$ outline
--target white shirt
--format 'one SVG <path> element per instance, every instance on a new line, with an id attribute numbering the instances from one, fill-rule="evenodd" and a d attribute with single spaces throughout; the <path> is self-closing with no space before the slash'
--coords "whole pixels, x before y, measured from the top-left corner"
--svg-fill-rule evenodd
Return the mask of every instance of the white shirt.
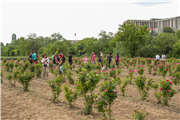
<path id="1" fill-rule="evenodd" d="M 156 60 L 159 60 L 160 58 L 160 56 L 158 55 L 156 55 Z"/>
<path id="2" fill-rule="evenodd" d="M 49 65 L 49 59 L 48 58 L 44 59 L 46 58 L 42 58 L 41 62 L 43 63 L 46 59 L 48 61 L 43 64 L 47 64 L 48 67 Z"/>
<path id="3" fill-rule="evenodd" d="M 163 55 L 162 56 L 162 60 L 165 60 L 165 57 L 167 56 Z"/>

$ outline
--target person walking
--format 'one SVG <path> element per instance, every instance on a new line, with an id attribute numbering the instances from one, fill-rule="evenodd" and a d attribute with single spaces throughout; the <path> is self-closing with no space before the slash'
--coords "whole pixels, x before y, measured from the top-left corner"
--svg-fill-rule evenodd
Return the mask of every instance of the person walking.
<path id="1" fill-rule="evenodd" d="M 29 58 L 31 65 L 33 63 L 32 54 L 32 52 L 30 52 Z"/>
<path id="2" fill-rule="evenodd" d="M 96 63 L 95 60 L 96 55 L 95 55 L 93 51 L 92 56 L 92 63 L 95 64 Z"/>
<path id="3" fill-rule="evenodd" d="M 119 59 L 119 56 L 120 55 L 116 54 L 115 61 L 118 68 Z"/>
<path id="4" fill-rule="evenodd" d="M 156 66 L 158 62 L 160 58 L 160 56 L 159 55 L 156 55 Z"/>
<path id="5" fill-rule="evenodd" d="M 72 70 L 72 65 L 73 61 L 72 56 L 69 51 L 68 56 L 68 61 L 71 67 L 70 69 Z"/>
<path id="6" fill-rule="evenodd" d="M 63 56 L 64 55 L 60 54 L 59 55 L 58 67 L 59 69 L 59 74 L 62 75 L 63 73 L 62 66 L 63 68 L 62 64 L 63 66 Z"/>
<path id="7" fill-rule="evenodd" d="M 109 64 L 109 69 L 110 67 L 110 66 L 112 59 L 111 53 L 110 52 L 107 58 L 107 60 Z"/>
<path id="8" fill-rule="evenodd" d="M 43 79 L 45 79 L 45 75 L 47 75 L 47 79 L 49 79 L 49 74 L 48 76 L 49 70 L 49 59 L 48 59 L 46 54 L 44 54 L 42 60 L 41 60 L 43 67 Z"/>
<path id="9" fill-rule="evenodd" d="M 56 64 L 56 61 L 55 52 L 53 52 L 52 59 L 54 64 Z"/>
<path id="10" fill-rule="evenodd" d="M 103 55 L 101 51 L 100 51 L 101 63 L 103 68 L 103 61 L 104 63 L 103 59 Z"/>
<path id="11" fill-rule="evenodd" d="M 38 54 L 36 54 L 35 50 L 33 54 L 32 53 L 32 58 L 33 62 L 38 64 L 38 60 L 37 59 L 39 58 Z"/>

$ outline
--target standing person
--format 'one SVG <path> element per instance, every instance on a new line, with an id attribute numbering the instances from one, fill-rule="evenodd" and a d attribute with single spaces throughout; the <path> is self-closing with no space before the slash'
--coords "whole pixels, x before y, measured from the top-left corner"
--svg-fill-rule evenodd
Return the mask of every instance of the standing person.
<path id="1" fill-rule="evenodd" d="M 68 61 L 70 65 L 71 67 L 73 62 L 72 57 L 70 53 L 69 51 L 68 56 Z M 72 66 L 71 68 L 72 71 Z"/>
<path id="2" fill-rule="evenodd" d="M 29 58 L 31 65 L 33 63 L 32 54 L 32 52 L 30 52 Z"/>
<path id="3" fill-rule="evenodd" d="M 53 52 L 52 59 L 54 64 L 56 64 L 56 61 L 55 52 Z"/>
<path id="4" fill-rule="evenodd" d="M 45 79 L 45 75 L 47 74 L 47 78 L 49 79 L 49 74 L 48 76 L 49 68 L 49 59 L 48 59 L 46 54 L 44 54 L 42 60 L 41 60 L 43 67 L 43 79 Z"/>
<path id="5" fill-rule="evenodd" d="M 84 60 L 83 58 L 84 62 L 84 63 L 88 63 L 88 58 L 86 54 Z"/>
<path id="6" fill-rule="evenodd" d="M 32 53 L 32 56 L 33 62 L 38 64 L 38 62 L 37 58 L 39 58 L 38 54 L 36 54 L 35 50 L 33 55 Z"/>
<path id="7" fill-rule="evenodd" d="M 92 63 L 95 64 L 95 58 L 96 56 L 93 51 L 92 58 Z"/>
<path id="8" fill-rule="evenodd" d="M 59 59 L 58 63 L 59 69 L 60 70 L 59 73 L 61 76 L 63 72 L 62 68 L 63 62 L 63 55 L 61 54 L 59 54 Z"/>
<path id="9" fill-rule="evenodd" d="M 101 51 L 100 50 L 101 62 L 103 68 L 103 55 Z"/>
<path id="10" fill-rule="evenodd" d="M 65 63 L 65 58 L 63 54 L 64 53 L 59 53 L 62 54 L 63 58 L 63 63 Z"/>
<path id="11" fill-rule="evenodd" d="M 119 56 L 120 55 L 116 54 L 115 61 L 117 66 L 118 66 L 119 60 Z"/>
<path id="12" fill-rule="evenodd" d="M 160 57 L 159 55 L 156 55 L 156 66 L 158 61 L 159 61 Z"/>
<path id="13" fill-rule="evenodd" d="M 99 52 L 98 57 L 98 62 L 101 63 L 101 57 Z"/>
<path id="14" fill-rule="evenodd" d="M 166 57 L 164 53 L 162 53 L 162 62 L 165 63 L 165 59 Z"/>
<path id="15" fill-rule="evenodd" d="M 107 60 L 109 64 L 109 69 L 110 67 L 110 66 L 112 59 L 111 53 L 110 52 L 107 58 Z"/>

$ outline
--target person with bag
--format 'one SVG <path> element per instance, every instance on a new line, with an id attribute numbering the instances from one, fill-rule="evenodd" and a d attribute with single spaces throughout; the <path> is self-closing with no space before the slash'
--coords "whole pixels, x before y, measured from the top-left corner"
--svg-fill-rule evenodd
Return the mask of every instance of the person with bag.
<path id="1" fill-rule="evenodd" d="M 36 54 L 35 50 L 33 55 L 32 53 L 32 58 L 33 62 L 38 64 L 38 62 L 37 58 L 38 58 L 40 57 Z"/>
<path id="2" fill-rule="evenodd" d="M 92 63 L 95 64 L 96 63 L 95 60 L 96 56 L 93 51 L 92 56 Z"/>
<path id="3" fill-rule="evenodd" d="M 41 60 L 43 67 L 43 79 L 45 79 L 45 75 L 47 75 L 48 80 L 49 78 L 49 74 L 48 76 L 49 70 L 49 59 L 48 59 L 46 54 L 44 54 L 42 60 Z"/>
<path id="4" fill-rule="evenodd" d="M 32 52 L 30 52 L 29 59 L 29 60 L 32 65 L 33 61 L 32 56 Z"/>
<path id="5" fill-rule="evenodd" d="M 110 52 L 107 58 L 107 60 L 109 64 L 109 69 L 110 67 L 110 66 L 112 59 L 111 53 Z"/>

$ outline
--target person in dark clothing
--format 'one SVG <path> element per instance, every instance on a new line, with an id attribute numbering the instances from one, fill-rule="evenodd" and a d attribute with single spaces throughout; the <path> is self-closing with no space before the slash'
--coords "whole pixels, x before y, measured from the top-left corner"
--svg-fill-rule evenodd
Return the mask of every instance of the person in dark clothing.
<path id="1" fill-rule="evenodd" d="M 55 52 L 53 52 L 52 59 L 54 64 L 56 64 L 56 61 Z"/>
<path id="2" fill-rule="evenodd" d="M 101 55 L 100 57 L 101 53 L 99 53 L 98 56 L 98 62 L 102 63 L 101 62 Z"/>
<path id="3" fill-rule="evenodd" d="M 32 52 L 30 52 L 29 58 L 31 65 L 33 63 L 32 54 Z"/>
<path id="4" fill-rule="evenodd" d="M 68 62 L 70 65 L 71 67 L 73 62 L 72 57 L 70 53 L 69 51 L 68 56 Z M 71 68 L 72 71 L 72 66 Z"/>
<path id="5" fill-rule="evenodd" d="M 118 66 L 119 60 L 119 56 L 120 55 L 116 54 L 115 61 L 117 66 Z"/>
<path id="6" fill-rule="evenodd" d="M 107 60 L 109 64 L 109 69 L 110 67 L 110 66 L 112 59 L 111 53 L 110 52 L 107 58 Z"/>

